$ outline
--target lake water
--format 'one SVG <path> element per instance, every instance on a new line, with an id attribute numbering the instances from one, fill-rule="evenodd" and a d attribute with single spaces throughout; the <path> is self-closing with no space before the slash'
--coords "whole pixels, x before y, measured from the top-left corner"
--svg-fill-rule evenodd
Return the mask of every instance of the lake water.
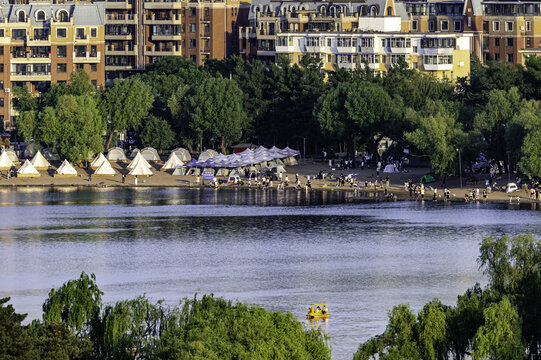
<path id="1" fill-rule="evenodd" d="M 41 317 L 41 306 L 51 288 L 78 277 L 81 272 L 95 273 L 106 303 L 129 298 L 145 293 L 153 300 L 164 299 L 171 305 L 196 293 L 209 293 L 262 306 L 272 311 L 290 311 L 308 326 L 315 326 L 304 319 L 308 302 L 327 301 L 332 317 L 326 324 L 320 324 L 331 338 L 333 359 L 351 359 L 360 342 L 383 331 L 387 322 L 387 311 L 397 304 L 408 302 L 416 311 L 435 296 L 447 304 L 454 304 L 457 296 L 477 282 L 484 283 L 484 275 L 477 270 L 478 245 L 483 236 L 526 233 L 541 237 L 540 211 L 531 211 L 531 205 L 441 203 L 423 202 L 350 202 L 346 192 L 284 192 L 237 189 L 215 191 L 210 189 L 139 189 L 88 191 L 33 191 L 0 191 L 0 297 L 10 296 L 17 312 L 29 313 L 29 319 Z"/>

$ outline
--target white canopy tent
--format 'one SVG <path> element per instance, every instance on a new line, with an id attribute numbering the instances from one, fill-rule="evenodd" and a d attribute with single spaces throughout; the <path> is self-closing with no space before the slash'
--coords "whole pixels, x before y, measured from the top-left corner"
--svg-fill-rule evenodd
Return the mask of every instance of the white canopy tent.
<path id="1" fill-rule="evenodd" d="M 101 177 L 107 177 L 116 175 L 116 171 L 112 168 L 111 164 L 106 160 L 105 160 L 96 171 L 92 175 L 92 176 Z"/>
<path id="2" fill-rule="evenodd" d="M 127 167 L 127 168 L 131 170 L 136 167 L 139 162 L 142 162 L 144 166 L 146 166 L 149 170 L 151 167 L 151 166 L 145 159 L 142 155 L 141 153 L 137 153 L 137 154 Z"/>
<path id="3" fill-rule="evenodd" d="M 147 167 L 146 167 L 144 163 L 140 161 L 136 165 L 129 173 L 128 175 L 131 176 L 149 176 L 153 175 L 152 171 Z"/>
<path id="4" fill-rule="evenodd" d="M 184 148 L 177 148 L 173 150 L 172 149 L 172 153 L 175 153 L 180 160 L 185 163 L 191 161 L 191 156 L 188 150 Z"/>
<path id="5" fill-rule="evenodd" d="M 14 163 L 12 164 L 19 164 L 20 162 L 15 152 L 16 151 L 6 149 L 4 151 L 12 162 Z"/>
<path id="6" fill-rule="evenodd" d="M 0 171 L 9 170 L 13 167 L 15 166 L 11 159 L 9 157 L 5 150 L 4 150 L 0 156 Z"/>
<path id="7" fill-rule="evenodd" d="M 36 153 L 31 161 L 31 163 L 36 170 L 46 170 L 51 166 L 50 164 L 41 153 L 38 149 L 38 152 Z"/>
<path id="8" fill-rule="evenodd" d="M 114 147 L 110 149 L 109 148 L 107 155 L 107 160 L 112 161 L 124 161 L 128 160 L 122 148 L 118 147 Z"/>
<path id="9" fill-rule="evenodd" d="M 91 167 L 94 171 L 95 170 L 101 166 L 104 162 L 108 161 L 104 155 L 102 154 L 104 153 L 100 153 L 91 163 Z"/>
<path id="10" fill-rule="evenodd" d="M 56 174 L 54 174 L 54 177 L 77 177 L 77 172 L 75 168 L 66 160 L 64 160 L 60 167 L 56 170 Z"/>
<path id="11" fill-rule="evenodd" d="M 27 159 L 25 162 L 17 172 L 17 177 L 40 177 L 40 175 L 37 169 L 33 166 L 31 162 Z"/>
<path id="12" fill-rule="evenodd" d="M 150 161 L 159 161 L 161 160 L 157 150 L 151 147 L 147 147 L 141 150 L 141 154 L 145 160 Z"/>
<path id="13" fill-rule="evenodd" d="M 178 166 L 183 165 L 183 162 L 180 160 L 175 152 L 172 152 L 169 158 L 159 171 L 171 170 L 169 169 L 174 169 Z"/>

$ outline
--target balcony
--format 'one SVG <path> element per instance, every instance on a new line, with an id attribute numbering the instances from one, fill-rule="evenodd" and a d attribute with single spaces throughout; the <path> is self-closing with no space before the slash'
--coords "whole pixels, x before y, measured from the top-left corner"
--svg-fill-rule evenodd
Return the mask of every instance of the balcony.
<path id="1" fill-rule="evenodd" d="M 289 53 L 293 52 L 295 47 L 292 45 L 276 45 L 275 50 L 276 48 L 276 53 Z"/>
<path id="2" fill-rule="evenodd" d="M 451 71 L 453 68 L 453 64 L 423 64 L 424 69 L 427 71 Z"/>
<path id="3" fill-rule="evenodd" d="M 348 54 L 353 54 L 357 52 L 357 47 L 355 46 L 337 46 L 336 49 L 337 49 L 337 53 Z"/>
<path id="4" fill-rule="evenodd" d="M 144 6 L 145 9 L 181 9 L 183 4 L 179 1 L 159 1 L 153 0 L 155 1 L 145 1 Z"/>
<path id="5" fill-rule="evenodd" d="M 115 64 L 113 65 L 106 65 L 105 68 L 106 71 L 110 71 L 129 70 L 135 70 L 137 69 L 135 65 L 128 64 L 124 65 Z"/>
<path id="6" fill-rule="evenodd" d="M 338 67 L 343 69 L 350 70 L 350 71 L 356 69 L 357 67 L 356 63 L 349 63 L 346 62 L 342 63 L 338 63 Z"/>
<path id="7" fill-rule="evenodd" d="M 51 59 L 49 55 L 32 55 L 28 54 L 27 56 L 15 56 L 13 53 L 11 56 L 11 60 L 10 62 L 15 64 L 20 63 L 51 63 Z"/>
<path id="8" fill-rule="evenodd" d="M 182 24 L 180 15 L 177 14 L 169 18 L 161 18 L 154 16 L 147 16 L 145 19 L 145 24 L 157 25 L 178 24 Z"/>
<path id="9" fill-rule="evenodd" d="M 133 38 L 133 34 L 129 33 L 114 33 L 110 34 L 105 34 L 105 39 L 108 40 L 132 40 Z"/>
<path id="10" fill-rule="evenodd" d="M 393 54 L 409 54 L 413 53 L 413 48 L 411 47 L 390 47 L 390 52 Z"/>
<path id="11" fill-rule="evenodd" d="M 156 34 L 153 34 L 152 36 L 152 40 L 157 41 L 170 41 L 168 40 L 176 41 L 180 41 L 182 40 L 182 36 L 179 32 L 179 34 L 171 33 L 160 33 Z"/>
<path id="12" fill-rule="evenodd" d="M 107 14 L 106 17 L 106 23 L 109 24 L 137 24 L 137 18 L 133 15 L 135 14 Z"/>
<path id="13" fill-rule="evenodd" d="M 454 50 L 453 48 L 421 48 L 419 52 L 421 54 L 433 55 L 440 54 L 449 54 L 449 55 L 453 54 Z"/>
<path id="14" fill-rule="evenodd" d="M 163 48 L 147 47 L 145 54 L 147 56 L 181 56 L 182 54 L 180 48 Z"/>
<path id="15" fill-rule="evenodd" d="M 136 47 L 118 47 L 108 46 L 106 49 L 106 55 L 120 55 L 135 56 L 139 53 L 138 52 Z"/>
<path id="16" fill-rule="evenodd" d="M 51 41 L 51 39 L 50 35 L 46 35 L 48 36 L 41 36 L 35 37 L 35 36 L 31 38 L 29 37 L 26 43 L 27 46 L 46 46 L 50 45 Z"/>
<path id="17" fill-rule="evenodd" d="M 79 53 L 73 52 L 73 62 L 76 63 L 99 63 L 101 60 L 101 53 L 102 52 L 98 51 L 95 53 L 86 52 L 84 53 Z"/>
<path id="18" fill-rule="evenodd" d="M 11 72 L 10 81 L 51 81 L 51 75 L 50 70 L 48 71 L 39 71 L 35 72 L 21 71 Z"/>
<path id="19" fill-rule="evenodd" d="M 133 4 L 131 2 L 127 1 L 110 1 L 110 0 L 105 2 L 106 9 L 131 9 L 133 8 Z"/>

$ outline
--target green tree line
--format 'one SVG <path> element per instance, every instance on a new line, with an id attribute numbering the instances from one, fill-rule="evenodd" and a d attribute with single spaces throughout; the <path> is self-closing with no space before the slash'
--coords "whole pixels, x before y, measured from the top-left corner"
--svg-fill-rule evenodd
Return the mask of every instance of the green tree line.
<path id="1" fill-rule="evenodd" d="M 307 143 L 309 153 L 325 149 L 350 153 L 361 150 L 377 155 L 377 143 L 386 136 L 394 141 L 391 153 L 401 155 L 404 147 L 409 147 L 415 154 L 429 157 L 435 173 L 443 177 L 457 170 L 458 150 L 466 163 L 473 163 L 481 152 L 499 164 L 518 166 L 521 171 L 532 176 L 541 176 L 541 89 L 541 57 L 528 57 L 525 66 L 494 63 L 484 66 L 472 55 L 470 77 L 453 80 L 441 80 L 408 68 L 406 63 L 402 62 L 391 68 L 385 76 L 375 76 L 368 67 L 351 72 L 341 69 L 330 72 L 322 72 L 319 58 L 305 56 L 299 65 L 290 63 L 286 57 L 275 63 L 267 64 L 257 60 L 250 61 L 234 56 L 224 60 L 210 60 L 201 68 L 179 57 L 169 57 L 149 66 L 145 72 L 136 74 L 103 90 L 92 87 L 85 72 L 73 73 L 68 84 L 55 84 L 38 100 L 22 88 L 15 89 L 15 106 L 20 112 L 17 122 L 18 130 L 22 137 L 53 148 L 62 156 L 76 162 L 112 146 L 119 134 L 127 130 L 137 130 L 143 146 L 151 146 L 163 151 L 179 144 L 196 153 L 203 146 L 227 153 L 235 142 L 242 141 L 282 147 Z"/>
<path id="2" fill-rule="evenodd" d="M 499 238 L 490 237 L 484 238 L 480 245 L 479 265 L 488 278 L 488 285 L 484 289 L 477 284 L 458 297 L 456 306 L 446 306 L 437 299 L 427 302 L 416 316 L 407 303 L 394 307 L 388 314 L 389 320 L 385 332 L 361 344 L 354 356 L 354 360 L 381 359 L 466 359 L 506 359 L 510 360 L 537 359 L 541 354 L 541 329 L 538 315 L 541 310 L 541 303 L 538 299 L 541 294 L 541 241 L 535 239 L 530 235 L 520 235 L 512 238 L 504 236 Z"/>
<path id="3" fill-rule="evenodd" d="M 107 305 L 102 304 L 102 293 L 97 285 L 95 276 L 82 273 L 79 279 L 71 280 L 56 289 L 52 289 L 43 305 L 43 321 L 34 320 L 30 325 L 21 325 L 26 315 L 16 313 L 12 305 L 7 305 L 9 298 L 0 299 L 0 359 L 6 360 L 39 359 L 45 360 L 110 359 L 189 359 L 278 359 L 323 360 L 330 359 L 330 348 L 327 343 L 327 338 L 318 330 L 305 330 L 301 322 L 297 321 L 291 313 L 269 312 L 259 307 L 229 301 L 209 295 L 204 295 L 200 298 L 184 299 L 178 306 L 170 307 L 159 301 L 154 303 L 144 296 Z"/>

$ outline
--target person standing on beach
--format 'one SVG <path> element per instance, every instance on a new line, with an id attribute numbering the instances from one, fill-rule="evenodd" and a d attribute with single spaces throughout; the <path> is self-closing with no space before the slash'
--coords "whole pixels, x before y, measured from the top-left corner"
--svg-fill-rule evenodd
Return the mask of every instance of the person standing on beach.
<path id="1" fill-rule="evenodd" d="M 422 184 L 420 189 L 421 199 L 424 200 L 424 191 L 425 193 L 424 185 Z"/>
<path id="2" fill-rule="evenodd" d="M 436 201 L 437 199 L 437 188 L 434 188 L 433 193 L 433 201 Z"/>

